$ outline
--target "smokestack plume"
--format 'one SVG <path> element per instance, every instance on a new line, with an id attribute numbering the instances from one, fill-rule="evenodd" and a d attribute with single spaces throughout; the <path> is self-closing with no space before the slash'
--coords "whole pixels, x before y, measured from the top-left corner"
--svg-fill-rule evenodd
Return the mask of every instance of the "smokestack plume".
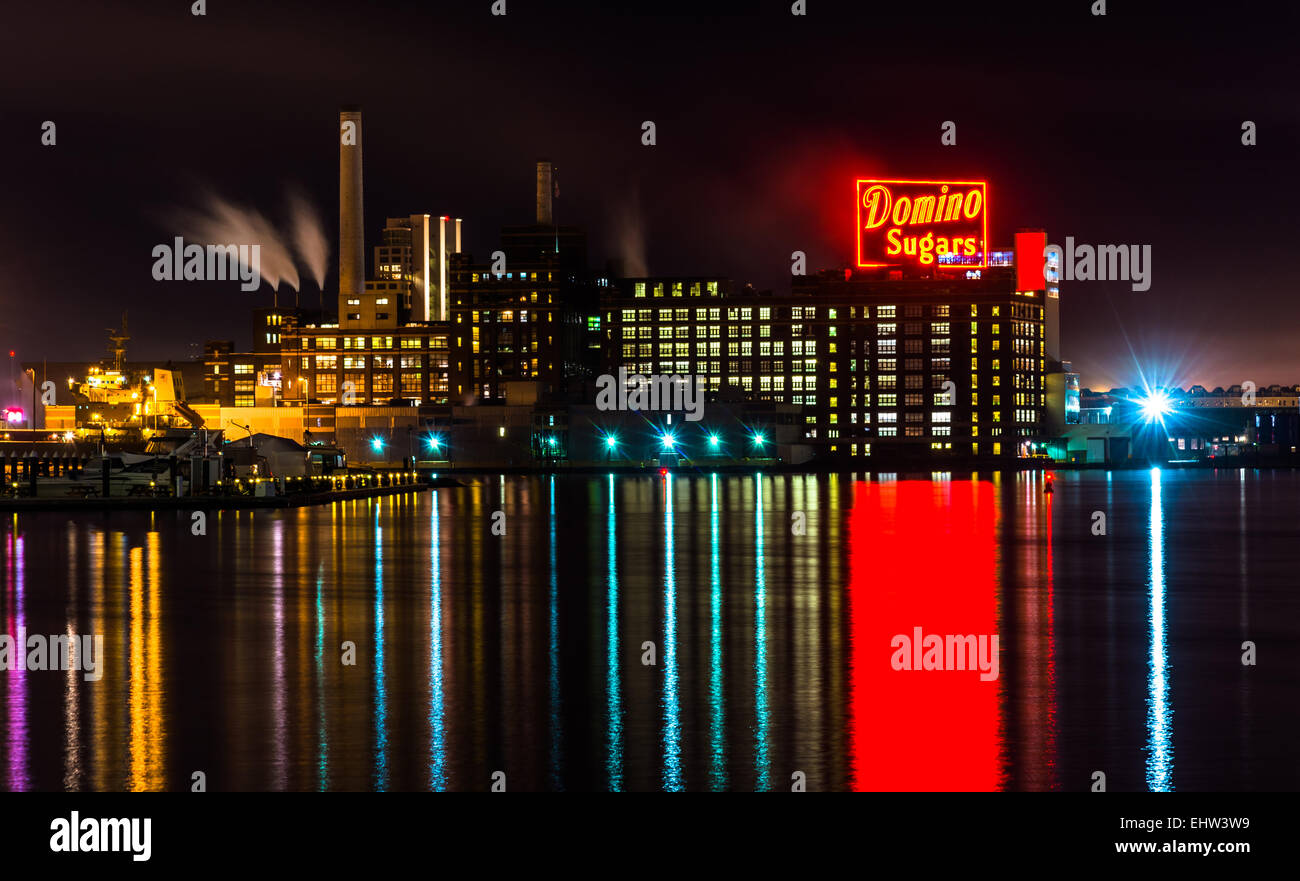
<path id="1" fill-rule="evenodd" d="M 536 203 L 536 223 L 540 226 L 553 226 L 552 200 L 553 190 L 553 168 L 552 163 L 540 160 L 537 164 Z"/>
<path id="2" fill-rule="evenodd" d="M 345 106 L 340 113 L 340 150 L 339 183 L 340 210 L 339 227 L 340 262 L 339 289 L 340 298 L 361 296 L 364 292 L 364 275 L 365 269 L 363 236 L 364 230 L 362 156 L 362 115 L 360 106 Z M 340 307 L 340 317 L 344 310 Z"/>
<path id="3" fill-rule="evenodd" d="M 293 244 L 299 258 L 306 263 L 319 290 L 324 291 L 328 260 L 328 240 L 318 213 L 310 201 L 295 187 L 289 193 L 289 208 L 291 216 Z"/>

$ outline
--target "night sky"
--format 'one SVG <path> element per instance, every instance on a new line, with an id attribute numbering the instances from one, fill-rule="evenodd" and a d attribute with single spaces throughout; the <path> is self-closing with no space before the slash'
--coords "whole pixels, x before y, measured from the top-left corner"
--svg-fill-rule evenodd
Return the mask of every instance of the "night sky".
<path id="1" fill-rule="evenodd" d="M 558 165 L 557 221 L 587 227 L 595 266 L 641 253 L 651 274 L 717 274 L 778 291 L 789 290 L 790 251 L 805 250 L 812 268 L 842 267 L 853 260 L 853 179 L 858 176 L 988 179 L 992 243 L 1009 245 L 1017 227 L 1045 227 L 1052 242 L 1151 244 L 1152 288 L 1135 293 L 1127 282 L 1062 284 L 1062 348 L 1090 388 L 1135 384 L 1140 364 L 1151 383 L 1300 383 L 1295 276 L 1297 115 L 1296 14 L 1276 4 L 1109 3 L 1105 18 L 1090 15 L 1090 0 L 1056 0 L 1034 7 L 999 3 L 808 3 L 807 17 L 792 17 L 789 2 L 584 4 L 509 0 L 504 18 L 490 15 L 491 1 L 333 3 L 208 0 L 206 17 L 193 17 L 188 0 L 109 4 L 69 0 L 7 9 L 0 30 L 0 145 L 6 170 L 0 213 L 0 344 L 27 360 L 97 358 L 123 310 L 130 311 L 131 358 L 186 358 L 210 338 L 251 345 L 250 306 L 271 303 L 271 292 L 241 293 L 236 283 L 160 283 L 151 279 L 152 248 L 178 234 L 177 213 L 202 209 L 208 194 L 257 210 L 287 229 L 286 191 L 296 188 L 314 203 L 330 247 L 326 290 L 336 289 L 339 105 L 363 104 L 367 263 L 385 217 L 427 212 L 463 217 L 468 250 L 485 261 L 501 225 L 532 222 L 534 162 L 545 157 Z M 319 289 L 303 267 L 303 305 L 319 304 Z M 57 146 L 40 145 L 42 121 L 57 122 Z M 1258 146 L 1241 146 L 1242 121 L 1257 123 Z M 944 120 L 957 122 L 957 146 L 939 143 Z M 658 145 L 641 146 L 643 120 L 656 122 Z"/>

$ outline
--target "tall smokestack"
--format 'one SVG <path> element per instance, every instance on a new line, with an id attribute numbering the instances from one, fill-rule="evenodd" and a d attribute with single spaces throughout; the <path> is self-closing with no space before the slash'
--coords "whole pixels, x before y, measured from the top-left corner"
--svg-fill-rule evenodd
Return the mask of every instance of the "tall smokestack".
<path id="1" fill-rule="evenodd" d="M 340 113 L 340 150 L 339 183 L 340 213 L 339 219 L 340 253 L 339 295 L 341 302 L 348 297 L 360 297 L 364 292 L 364 234 L 362 155 L 362 114 L 360 106 L 344 106 Z M 345 304 L 340 302 L 340 324 L 345 313 Z"/>
<path id="2" fill-rule="evenodd" d="M 537 166 L 536 213 L 536 221 L 538 226 L 549 226 L 553 224 L 552 204 L 553 186 L 553 167 L 551 163 L 546 161 L 538 161 Z"/>

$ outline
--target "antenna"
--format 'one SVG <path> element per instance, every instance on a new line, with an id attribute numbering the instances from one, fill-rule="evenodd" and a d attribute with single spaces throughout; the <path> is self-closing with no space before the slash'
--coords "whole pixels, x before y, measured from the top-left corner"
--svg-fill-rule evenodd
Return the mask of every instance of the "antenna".
<path id="1" fill-rule="evenodd" d="M 110 344 L 109 351 L 113 357 L 114 370 L 121 372 L 123 367 L 126 344 L 129 340 L 127 311 L 123 311 L 121 329 L 116 331 L 112 328 L 108 328 Z"/>

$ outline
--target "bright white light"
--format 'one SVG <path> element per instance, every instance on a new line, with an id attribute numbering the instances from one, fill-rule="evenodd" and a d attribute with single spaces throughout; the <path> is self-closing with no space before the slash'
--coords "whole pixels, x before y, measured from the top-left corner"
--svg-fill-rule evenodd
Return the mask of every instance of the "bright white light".
<path id="1" fill-rule="evenodd" d="M 1163 421 L 1163 417 L 1173 412 L 1173 406 L 1166 392 L 1158 389 L 1152 391 L 1137 403 L 1146 422 Z"/>
<path id="2" fill-rule="evenodd" d="M 662 438 L 662 442 L 664 449 L 671 449 L 675 443 L 675 439 L 673 435 L 669 433 L 665 433 Z"/>

